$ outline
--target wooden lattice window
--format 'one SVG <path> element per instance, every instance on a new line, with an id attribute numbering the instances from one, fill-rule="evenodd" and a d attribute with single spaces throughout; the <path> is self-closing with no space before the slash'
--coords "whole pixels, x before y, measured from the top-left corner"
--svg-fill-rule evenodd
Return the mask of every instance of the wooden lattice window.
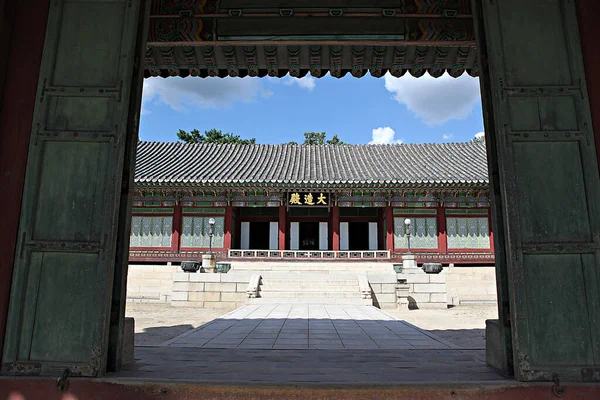
<path id="1" fill-rule="evenodd" d="M 209 248 L 209 243 L 210 239 L 209 234 L 209 219 L 214 217 L 215 223 L 213 230 L 212 248 L 224 248 L 224 217 L 212 216 L 184 216 L 183 221 L 181 243 L 181 247 L 192 248 Z"/>
<path id="2" fill-rule="evenodd" d="M 447 241 L 449 249 L 490 249 L 489 222 L 487 217 L 447 217 Z"/>
<path id="3" fill-rule="evenodd" d="M 130 247 L 171 247 L 171 242 L 173 226 L 173 216 L 133 216 L 131 226 Z"/>
<path id="4" fill-rule="evenodd" d="M 438 239 L 437 222 L 435 217 L 416 217 L 408 216 L 411 220 L 410 230 L 411 234 L 411 248 L 418 249 L 438 249 Z M 398 249 L 409 247 L 406 234 L 406 228 L 404 223 L 405 217 L 400 218 L 394 218 L 394 247 Z"/>

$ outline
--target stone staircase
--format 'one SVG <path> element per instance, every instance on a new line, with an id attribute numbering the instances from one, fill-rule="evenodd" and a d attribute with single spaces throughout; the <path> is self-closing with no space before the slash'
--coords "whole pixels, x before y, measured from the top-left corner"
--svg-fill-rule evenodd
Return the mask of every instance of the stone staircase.
<path id="1" fill-rule="evenodd" d="M 249 299 L 249 304 L 333 304 L 356 305 L 373 305 L 372 299 L 363 299 L 360 292 L 358 275 L 354 273 L 329 271 L 320 273 L 316 271 L 306 272 L 274 272 L 266 271 L 261 274 L 261 280 L 258 291 L 258 297 Z"/>

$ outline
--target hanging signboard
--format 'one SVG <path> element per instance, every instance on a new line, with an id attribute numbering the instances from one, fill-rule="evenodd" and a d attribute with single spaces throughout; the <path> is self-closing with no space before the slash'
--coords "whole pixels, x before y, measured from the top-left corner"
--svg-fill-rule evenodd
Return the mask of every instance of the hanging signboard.
<path id="1" fill-rule="evenodd" d="M 328 192 L 289 192 L 287 198 L 287 202 L 289 206 L 319 207 L 328 207 L 330 203 L 330 197 Z"/>

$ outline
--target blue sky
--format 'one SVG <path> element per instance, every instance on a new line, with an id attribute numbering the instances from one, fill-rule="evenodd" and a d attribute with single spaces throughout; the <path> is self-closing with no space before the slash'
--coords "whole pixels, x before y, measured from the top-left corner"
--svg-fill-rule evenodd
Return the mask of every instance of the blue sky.
<path id="1" fill-rule="evenodd" d="M 400 78 L 388 76 L 377 79 L 368 75 L 358 80 L 348 74 L 339 80 L 328 76 L 318 79 L 309 76 L 299 79 L 287 76 L 283 78 L 150 78 L 145 80 L 140 131 L 140 140 L 155 141 L 175 141 L 178 129 L 190 130 L 196 128 L 202 131 L 214 128 L 239 135 L 243 138 L 256 138 L 258 143 L 286 143 L 290 141 L 302 142 L 304 131 L 326 131 L 328 138 L 337 133 L 342 141 L 355 144 L 380 143 L 420 143 L 468 141 L 483 130 L 482 114 L 478 80 L 465 74 L 457 79 L 445 75 L 437 80 L 427 75 L 418 79 L 406 75 Z"/>

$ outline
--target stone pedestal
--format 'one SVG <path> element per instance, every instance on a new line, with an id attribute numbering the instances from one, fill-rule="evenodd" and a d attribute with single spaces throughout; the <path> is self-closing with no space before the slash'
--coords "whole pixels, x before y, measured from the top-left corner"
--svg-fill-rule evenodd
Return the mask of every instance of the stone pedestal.
<path id="1" fill-rule="evenodd" d="M 216 270 L 216 256 L 213 254 L 203 254 L 202 257 L 202 267 L 205 272 L 215 272 Z"/>
<path id="2" fill-rule="evenodd" d="M 406 284 L 397 284 L 396 287 L 397 304 L 398 308 L 404 310 L 408 310 L 409 308 L 409 298 L 408 300 L 410 289 L 410 285 Z"/>
<path id="3" fill-rule="evenodd" d="M 128 317 L 124 317 L 124 333 L 123 337 L 122 358 L 122 365 L 131 363 L 135 361 L 134 354 L 134 341 L 135 323 L 134 318 Z"/>
<path id="4" fill-rule="evenodd" d="M 486 363 L 490 366 L 500 370 L 502 370 L 505 363 L 502 348 L 503 344 L 502 339 L 499 321 L 497 318 L 492 320 L 486 320 Z"/>
<path id="5" fill-rule="evenodd" d="M 416 258 L 415 255 L 409 254 L 404 254 L 403 256 L 402 254 L 403 266 L 403 271 L 404 269 L 413 268 L 417 268 Z"/>

